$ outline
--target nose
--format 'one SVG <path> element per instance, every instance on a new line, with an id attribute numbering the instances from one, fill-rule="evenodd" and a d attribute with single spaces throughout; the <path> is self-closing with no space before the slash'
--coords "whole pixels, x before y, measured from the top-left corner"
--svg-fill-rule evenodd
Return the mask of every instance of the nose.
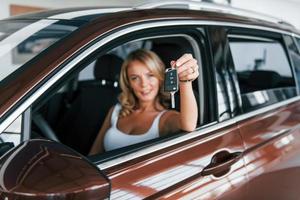
<path id="1" fill-rule="evenodd" d="M 141 81 L 141 85 L 142 87 L 146 87 L 149 83 L 149 81 L 146 76 L 142 76 Z"/>

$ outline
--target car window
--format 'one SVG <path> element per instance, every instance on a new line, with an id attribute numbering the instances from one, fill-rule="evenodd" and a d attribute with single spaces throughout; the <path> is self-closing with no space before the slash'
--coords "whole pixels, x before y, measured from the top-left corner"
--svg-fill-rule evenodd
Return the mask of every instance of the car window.
<path id="1" fill-rule="evenodd" d="M 261 37 L 253 37 L 241 35 L 230 35 L 229 39 L 230 43 L 230 47 L 238 79 L 242 100 L 243 111 L 246 112 L 281 101 L 282 100 L 292 97 L 296 95 L 295 88 L 295 84 L 288 58 L 283 45 L 279 40 L 272 39 Z"/>
<path id="2" fill-rule="evenodd" d="M 175 36 L 169 35 L 167 36 L 151 37 L 137 39 L 122 44 L 88 61 L 82 68 L 82 70 L 64 79 L 60 86 L 54 89 L 43 96 L 33 105 L 33 117 L 32 130 L 34 138 L 47 137 L 54 134 L 57 138 L 57 140 L 67 145 L 85 155 L 88 154 L 110 108 L 118 102 L 118 96 L 120 92 L 119 77 L 121 66 L 125 58 L 130 52 L 139 48 L 144 48 L 156 52 L 165 64 L 169 66 L 170 60 L 178 58 L 184 53 L 192 53 L 199 60 L 201 60 L 201 55 L 197 47 L 197 43 L 191 45 L 191 38 L 186 38 L 183 36 Z M 194 80 L 193 85 L 194 92 L 199 105 L 199 96 L 201 96 L 198 82 Z M 175 110 L 179 108 L 179 94 L 175 96 L 176 104 Z"/>
<path id="3" fill-rule="evenodd" d="M 15 146 L 19 144 L 20 144 L 22 136 L 22 115 L 21 115 L 12 122 L 0 135 L 0 144 L 6 142 L 12 142 Z"/>

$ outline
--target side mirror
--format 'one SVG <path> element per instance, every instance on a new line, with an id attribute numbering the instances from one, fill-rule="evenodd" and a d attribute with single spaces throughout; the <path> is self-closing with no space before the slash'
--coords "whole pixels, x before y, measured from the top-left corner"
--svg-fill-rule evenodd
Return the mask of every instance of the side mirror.
<path id="1" fill-rule="evenodd" d="M 94 199 L 92 200 L 108 199 L 110 192 L 110 183 L 107 177 L 95 166 L 84 157 L 78 153 L 64 145 L 53 141 L 43 140 L 31 140 L 22 143 L 10 151 L 0 158 L 0 195 L 1 199 L 18 199 L 31 200 L 35 199 L 39 200 L 54 199 Z"/>

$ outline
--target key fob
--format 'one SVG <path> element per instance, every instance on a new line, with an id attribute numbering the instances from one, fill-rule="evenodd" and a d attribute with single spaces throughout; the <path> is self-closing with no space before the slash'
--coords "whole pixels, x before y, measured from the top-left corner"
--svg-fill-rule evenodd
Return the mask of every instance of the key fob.
<path id="1" fill-rule="evenodd" d="M 164 91 L 167 92 L 174 92 L 174 93 L 178 91 L 178 78 L 177 69 L 175 68 L 168 68 L 168 70 L 167 68 L 165 72 L 164 87 Z"/>

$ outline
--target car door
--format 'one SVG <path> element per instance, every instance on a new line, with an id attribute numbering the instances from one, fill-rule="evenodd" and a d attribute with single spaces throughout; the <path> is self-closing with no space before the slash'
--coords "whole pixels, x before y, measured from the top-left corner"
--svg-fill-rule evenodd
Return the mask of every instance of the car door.
<path id="1" fill-rule="evenodd" d="M 199 91 L 199 94 L 207 95 L 203 100 L 212 120 L 203 125 L 199 125 L 196 130 L 191 133 L 182 133 L 173 137 L 165 138 L 138 148 L 129 150 L 125 149 L 121 150 L 122 154 L 116 155 L 116 158 L 107 159 L 103 161 L 96 156 L 92 159 L 98 166 L 110 179 L 112 188 L 111 199 L 151 199 L 155 198 L 174 199 L 242 199 L 246 189 L 247 179 L 247 173 L 244 167 L 244 161 L 242 158 L 244 147 L 239 132 L 239 130 L 232 118 L 235 108 L 229 105 L 237 102 L 233 99 L 234 88 L 232 84 L 233 83 L 228 75 L 231 67 L 227 67 L 228 48 L 223 48 L 222 41 L 225 37 L 220 37 L 211 44 L 210 44 L 207 30 L 202 27 L 186 27 L 185 23 L 175 26 L 172 25 L 168 31 L 168 21 L 162 21 L 164 24 L 164 31 L 172 33 L 172 30 L 185 30 L 188 28 L 199 32 L 200 41 L 197 45 L 201 47 L 199 65 L 202 73 L 201 77 L 205 77 L 205 87 L 201 87 L 204 91 Z M 155 28 L 151 23 L 143 26 L 148 29 Z M 154 29 L 156 34 L 160 33 L 159 29 Z M 218 70 L 213 68 L 218 65 Z M 129 34 L 134 36 L 134 32 Z"/>
<path id="2" fill-rule="evenodd" d="M 246 149 L 244 155 L 246 167 L 249 174 L 249 189 L 245 199 L 299 199 L 298 187 L 299 179 L 299 124 L 300 115 L 298 93 L 296 89 L 297 84 L 293 76 L 293 71 L 283 36 L 275 31 L 262 31 L 247 29 L 237 29 L 231 28 L 229 32 L 230 47 L 234 62 L 240 91 L 242 114 L 237 118 L 238 124 L 244 143 Z"/>

